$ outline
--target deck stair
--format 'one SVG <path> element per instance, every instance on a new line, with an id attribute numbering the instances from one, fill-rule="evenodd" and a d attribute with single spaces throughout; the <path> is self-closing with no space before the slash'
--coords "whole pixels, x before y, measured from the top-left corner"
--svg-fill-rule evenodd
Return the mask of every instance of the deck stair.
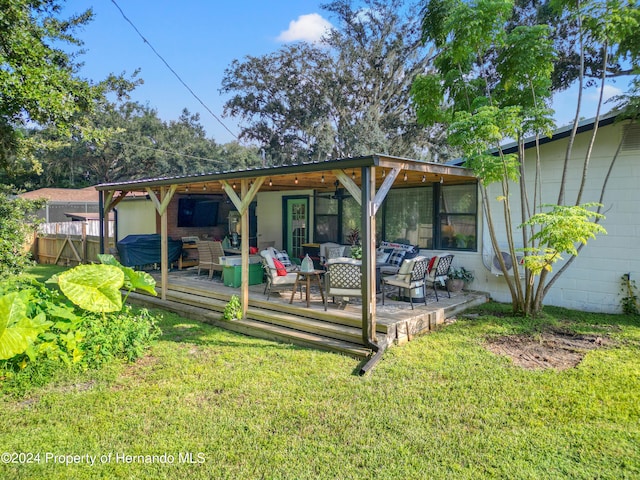
<path id="1" fill-rule="evenodd" d="M 357 358 L 368 358 L 373 352 L 363 343 L 361 311 L 358 306 L 349 306 L 343 309 L 333 306 L 327 312 L 317 300 L 307 309 L 304 302 L 297 298 L 290 304 L 287 298 L 272 298 L 268 302 L 262 293 L 263 286 L 258 285 L 250 292 L 248 313 L 245 319 L 229 321 L 223 319 L 223 312 L 232 295 L 237 295 L 237 289 L 188 278 L 171 278 L 167 288 L 166 301 L 148 295 L 132 293 L 129 298 L 133 301 L 173 311 L 181 315 L 246 335 L 341 353 Z M 386 313 L 377 312 L 376 333 L 379 344 L 402 344 L 410 341 L 413 336 L 431 330 L 464 309 L 487 301 L 486 295 L 478 292 L 455 298 L 444 298 L 435 305 L 431 303 L 428 309 L 418 308 L 414 311 L 408 309 Z"/>
<path id="2" fill-rule="evenodd" d="M 358 326 L 361 320 L 353 316 L 338 317 L 309 309 L 303 309 L 293 306 L 289 307 L 260 300 L 250 300 L 246 319 L 230 321 L 223 320 L 222 313 L 228 301 L 227 296 L 195 288 L 172 284 L 167 291 L 167 300 L 163 301 L 158 298 L 142 294 L 130 294 L 130 300 L 159 307 L 223 328 L 256 337 L 285 342 L 297 345 L 337 352 L 358 358 L 365 358 L 371 355 L 372 351 L 364 346 L 362 340 L 362 329 Z M 384 334 L 386 327 L 381 325 L 380 331 Z"/>

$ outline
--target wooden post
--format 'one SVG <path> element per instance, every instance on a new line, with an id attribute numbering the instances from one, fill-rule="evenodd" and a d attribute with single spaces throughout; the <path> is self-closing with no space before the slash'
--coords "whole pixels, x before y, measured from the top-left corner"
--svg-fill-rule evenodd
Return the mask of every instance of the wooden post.
<path id="1" fill-rule="evenodd" d="M 370 167 L 361 167 L 361 174 L 361 224 L 362 260 L 362 337 L 365 345 L 377 342 L 376 331 L 376 291 L 375 286 L 376 282 L 375 227 L 374 199 L 375 191 L 375 175 Z"/>
<path id="2" fill-rule="evenodd" d="M 241 299 L 242 315 L 245 319 L 248 310 L 249 290 L 248 291 L 249 281 L 249 209 L 247 204 L 241 213 Z M 241 197 L 243 205 L 248 194 L 248 179 L 241 179 Z"/>
<path id="3" fill-rule="evenodd" d="M 165 207 L 161 212 L 161 290 L 162 288 L 161 296 L 162 300 L 166 300 L 167 296 L 168 278 L 168 223 L 166 211 Z M 167 195 L 167 191 L 166 187 L 161 187 L 160 192 L 160 201 L 163 205 Z"/>
<path id="4" fill-rule="evenodd" d="M 83 221 L 82 225 L 81 242 L 82 259 L 82 263 L 88 263 L 88 257 L 87 240 L 87 236 L 86 232 L 87 228 L 87 222 Z"/>

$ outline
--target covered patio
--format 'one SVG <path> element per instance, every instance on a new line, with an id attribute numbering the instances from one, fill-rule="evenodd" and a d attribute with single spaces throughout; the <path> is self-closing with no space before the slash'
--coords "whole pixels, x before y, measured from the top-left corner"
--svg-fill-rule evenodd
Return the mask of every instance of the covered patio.
<path id="1" fill-rule="evenodd" d="M 224 327 L 252 335 L 257 334 L 251 323 L 261 316 L 310 319 L 317 323 L 318 329 L 323 323 L 353 327 L 350 337 L 361 350 L 359 356 L 372 356 L 363 369 L 364 373 L 373 366 L 390 343 L 401 343 L 415 334 L 425 331 L 444 320 L 448 308 L 446 295 L 438 302 L 430 301 L 428 306 L 418 306 L 409 317 L 399 314 L 399 307 L 391 314 L 384 311 L 392 308 L 392 303 L 383 309 L 376 299 L 376 254 L 376 215 L 390 190 L 399 187 L 418 187 L 426 184 L 449 185 L 473 183 L 475 179 L 469 170 L 460 167 L 378 155 L 285 166 L 167 178 L 148 179 L 99 185 L 101 220 L 105 218 L 129 192 L 144 192 L 155 205 L 161 238 L 161 256 L 159 282 L 160 298 L 143 300 L 157 302 L 165 308 L 174 308 L 174 303 L 211 311 L 210 321 L 214 322 L 232 295 L 238 295 L 243 319 L 236 322 L 225 322 Z M 239 288 L 232 289 L 213 283 L 199 286 L 202 280 L 171 273 L 168 258 L 169 222 L 167 210 L 177 194 L 223 193 L 238 211 L 240 231 L 249 233 L 249 207 L 259 193 L 312 191 L 316 194 L 330 194 L 337 191 L 338 184 L 358 203 L 360 210 L 359 232 L 362 249 L 361 301 L 359 307 L 351 306 L 344 309 L 332 308 L 325 312 L 315 308 L 315 302 L 308 308 L 300 302 L 288 303 L 273 298 L 268 303 L 262 293 L 263 286 L 249 286 L 249 240 L 243 235 L 239 246 L 241 280 Z M 467 294 L 463 294 L 456 302 L 465 306 Z M 108 236 L 104 232 L 101 239 L 103 246 Z M 198 309 L 198 315 L 208 316 Z M 429 256 L 429 251 L 420 252 Z"/>

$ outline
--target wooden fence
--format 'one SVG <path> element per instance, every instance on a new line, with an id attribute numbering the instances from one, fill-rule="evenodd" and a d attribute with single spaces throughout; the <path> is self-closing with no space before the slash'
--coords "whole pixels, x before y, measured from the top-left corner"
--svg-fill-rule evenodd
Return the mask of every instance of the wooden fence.
<path id="1" fill-rule="evenodd" d="M 83 263 L 99 263 L 98 254 L 100 253 L 99 222 L 60 222 L 40 225 L 32 246 L 32 253 L 37 262 L 41 264 L 53 264 L 73 266 Z M 104 247 L 106 252 L 115 252 L 114 234 L 114 221 L 109 221 L 109 245 Z"/>

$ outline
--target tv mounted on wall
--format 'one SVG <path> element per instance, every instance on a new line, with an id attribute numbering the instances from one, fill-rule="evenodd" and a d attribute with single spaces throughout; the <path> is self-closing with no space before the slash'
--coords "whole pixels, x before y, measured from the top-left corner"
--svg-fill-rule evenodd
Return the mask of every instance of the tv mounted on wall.
<path id="1" fill-rule="evenodd" d="M 218 210 L 219 205 L 218 201 L 208 199 L 186 198 L 180 198 L 178 208 L 178 227 L 202 227 L 217 226 Z"/>

